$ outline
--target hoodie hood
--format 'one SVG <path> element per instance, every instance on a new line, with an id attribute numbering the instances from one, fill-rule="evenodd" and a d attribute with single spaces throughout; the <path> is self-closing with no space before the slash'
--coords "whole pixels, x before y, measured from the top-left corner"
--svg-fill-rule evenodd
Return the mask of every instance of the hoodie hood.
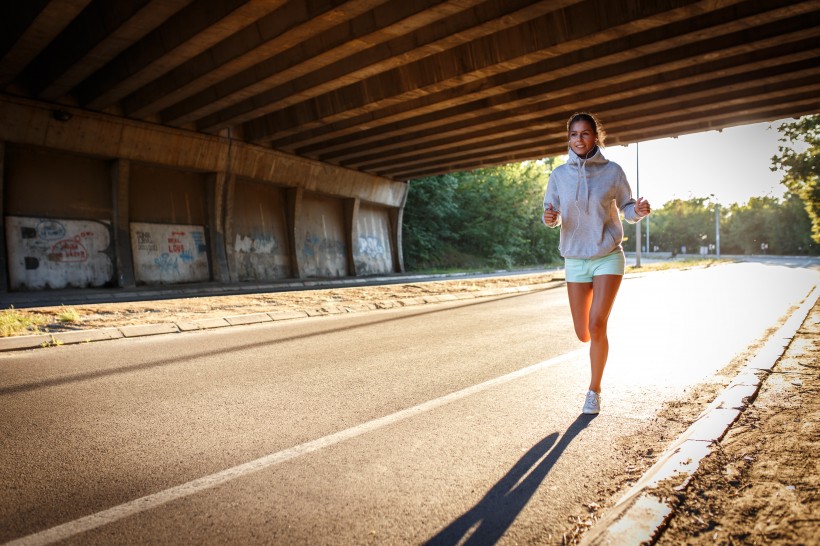
<path id="1" fill-rule="evenodd" d="M 596 145 L 592 152 L 592 154 L 585 158 L 580 157 L 571 147 L 568 147 L 569 158 L 567 164 L 572 166 L 576 170 L 578 183 L 576 189 L 575 200 L 584 207 L 585 213 L 589 213 L 590 192 L 589 183 L 589 178 L 587 172 L 587 166 L 603 165 L 609 162 L 603 155 L 599 146 Z"/>

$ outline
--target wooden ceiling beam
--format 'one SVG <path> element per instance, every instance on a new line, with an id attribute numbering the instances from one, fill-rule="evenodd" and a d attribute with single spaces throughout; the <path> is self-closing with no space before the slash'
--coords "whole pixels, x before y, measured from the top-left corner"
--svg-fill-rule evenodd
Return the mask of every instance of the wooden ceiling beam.
<path id="1" fill-rule="evenodd" d="M 817 93 L 820 88 L 820 68 L 816 68 L 813 74 L 795 80 L 779 81 L 754 88 L 754 101 L 738 95 L 734 90 L 696 98 L 673 97 L 653 101 L 649 96 L 640 107 L 625 108 L 603 105 L 597 109 L 610 133 L 613 127 L 617 128 L 625 124 L 635 125 L 658 124 L 665 126 L 675 123 L 677 117 L 665 115 L 662 102 L 675 102 L 678 109 L 687 113 L 682 115 L 684 120 L 690 120 L 689 113 L 716 110 L 734 112 L 745 109 L 769 108 L 790 102 L 801 102 Z M 452 160 L 465 153 L 469 155 L 477 153 L 491 153 L 494 148 L 511 149 L 513 142 L 522 141 L 529 143 L 535 136 L 530 132 L 520 134 L 500 132 L 491 138 L 468 140 L 464 144 L 433 152 L 429 151 L 403 160 L 399 155 L 391 155 L 389 160 L 359 166 L 362 171 L 383 173 L 389 177 L 414 165 L 428 165 L 432 161 Z M 562 123 L 559 133 L 563 134 L 565 127 Z"/>
<path id="2" fill-rule="evenodd" d="M 443 4 L 438 0 L 418 0 L 399 4 L 382 4 L 369 11 L 288 48 L 281 48 L 273 55 L 220 82 L 163 109 L 159 117 L 166 123 L 178 125 L 196 121 L 216 112 L 221 116 L 230 109 L 239 109 L 244 112 L 254 108 L 260 94 L 278 85 L 287 84 L 313 71 L 326 72 L 348 64 L 350 57 L 377 44 L 390 40 L 400 31 L 413 32 L 434 22 L 436 17 L 442 17 L 449 8 L 459 5 L 456 0 L 447 1 Z M 476 3 L 482 0 L 471 0 Z"/>
<path id="3" fill-rule="evenodd" d="M 461 124 L 456 128 L 441 127 L 438 132 L 426 131 L 416 138 L 401 140 L 387 147 L 372 146 L 373 151 L 363 150 L 357 156 L 336 159 L 321 156 L 317 159 L 356 168 L 375 157 L 392 156 L 414 146 L 421 148 L 449 142 L 461 142 L 478 134 L 490 134 L 528 127 L 544 119 L 565 117 L 575 109 L 597 111 L 605 104 L 639 105 L 650 97 L 660 97 L 665 99 L 671 97 L 698 96 L 708 97 L 729 88 L 733 93 L 746 94 L 751 86 L 757 86 L 762 83 L 784 81 L 802 76 L 802 72 L 813 68 L 816 64 L 813 59 L 805 59 L 792 63 L 776 64 L 773 60 L 773 66 L 746 73 L 736 72 L 730 75 L 711 74 L 711 80 L 701 76 L 693 83 L 676 81 L 663 85 L 651 85 L 642 89 L 639 82 L 629 86 L 629 91 L 617 92 L 618 84 L 592 88 L 572 97 L 572 101 L 567 103 L 567 97 L 561 97 L 512 111 L 506 115 L 486 116 L 478 123 L 468 126 Z M 657 106 L 671 107 L 675 104 L 667 100 Z"/>
<path id="4" fill-rule="evenodd" d="M 530 0 L 494 0 L 470 6 L 463 0 L 453 2 L 449 13 L 441 13 L 440 9 L 426 11 L 427 17 L 415 17 L 421 28 L 353 52 L 333 65 L 310 71 L 284 82 L 279 74 L 274 71 L 271 77 L 254 86 L 259 92 L 221 110 L 215 110 L 197 121 L 197 127 L 201 130 L 212 131 L 247 121 L 254 118 L 307 100 L 390 70 L 419 60 L 535 18 L 577 2 L 580 0 L 542 1 L 534 3 Z M 439 19 L 430 20 L 433 14 Z M 391 4 L 391 11 L 398 11 Z"/>
<path id="5" fill-rule="evenodd" d="M 624 145 L 662 138 L 672 138 L 712 130 L 720 130 L 739 125 L 772 121 L 788 117 L 796 117 L 817 113 L 820 109 L 820 95 L 816 95 L 800 102 L 780 104 L 776 107 L 755 111 L 727 112 L 719 116 L 716 112 L 713 117 L 706 121 L 690 118 L 668 127 L 626 130 L 622 133 L 618 133 L 618 127 L 611 130 L 612 139 L 611 145 Z M 522 151 L 511 151 L 501 155 L 482 155 L 479 159 L 437 164 L 433 167 L 396 172 L 391 175 L 384 174 L 385 178 L 404 181 L 440 175 L 452 172 L 473 170 L 481 168 L 563 155 L 567 154 L 566 141 L 560 143 L 546 144 L 542 146 L 535 145 Z"/>
<path id="6" fill-rule="evenodd" d="M 252 0 L 196 0 L 181 10 L 92 75 L 76 88 L 76 93 L 81 104 L 91 109 L 103 110 L 110 107 L 128 95 L 168 72 L 183 62 L 197 55 L 238 32 L 273 10 L 286 0 L 273 0 L 269 2 L 256 2 Z"/>
<path id="7" fill-rule="evenodd" d="M 617 2 L 600 2 L 593 6 L 587 3 L 576 4 L 534 20 L 373 77 L 291 107 L 266 115 L 243 124 L 243 133 L 249 141 L 263 143 L 307 129 L 361 114 L 422 95 L 457 86 L 470 81 L 482 80 L 509 69 L 512 61 L 521 66 L 576 49 L 580 42 L 590 45 L 604 42 L 633 32 L 683 19 L 704 8 L 704 3 L 692 2 L 681 8 L 682 3 L 671 0 L 656 0 L 642 17 L 637 15 L 640 10 L 625 9 Z"/>
<path id="8" fill-rule="evenodd" d="M 92 0 L 29 0 L 18 2 L 9 2 L 10 6 L 4 6 L 4 29 L 0 36 L 0 88 L 7 86 L 23 72 L 24 68 L 52 43 L 87 6 Z"/>
<path id="9" fill-rule="evenodd" d="M 748 29 L 760 23 L 762 17 L 769 21 L 775 21 L 794 14 L 795 7 L 769 9 L 754 5 L 744 4 L 706 13 L 693 18 L 650 29 L 595 45 L 584 44 L 564 54 L 551 57 L 529 65 L 519 66 L 491 77 L 413 99 L 375 111 L 305 130 L 270 142 L 271 147 L 294 153 L 314 155 L 330 139 L 330 144 L 344 145 L 391 126 L 399 130 L 412 126 L 421 118 L 433 122 L 441 118 L 461 115 L 471 118 L 476 107 L 501 109 L 510 101 L 536 100 L 539 85 L 554 91 L 551 81 L 587 70 L 598 70 L 617 63 L 646 57 L 651 54 L 690 46 L 693 42 L 704 42 L 704 36 L 717 37 Z M 692 56 L 684 50 L 684 57 Z"/>
<path id="10" fill-rule="evenodd" d="M 189 4 L 193 0 L 159 0 L 122 2 L 95 3 L 78 18 L 72 24 L 29 68 L 30 78 L 33 82 L 32 93 L 42 99 L 55 101 L 67 94 L 82 81 L 109 62 L 133 43 L 152 31 L 168 18 Z"/>
<path id="11" fill-rule="evenodd" d="M 290 49 L 292 58 L 299 59 L 304 53 L 298 50 L 304 42 L 315 37 L 322 37 L 334 27 L 350 21 L 385 2 L 387 0 L 317 0 L 313 2 L 277 2 L 278 9 L 270 11 L 257 21 L 238 30 L 224 39 L 181 63 L 171 71 L 136 91 L 124 99 L 124 107 L 129 116 L 141 117 L 158 112 L 190 96 L 234 78 L 241 85 L 251 85 L 258 77 L 254 70 L 261 61 Z"/>
<path id="12" fill-rule="evenodd" d="M 782 81 L 798 77 L 805 71 L 815 67 L 818 49 L 783 56 L 775 55 L 765 63 L 759 61 L 750 66 L 734 65 L 733 69 L 727 71 L 723 60 L 715 61 L 714 66 L 699 65 L 688 69 L 686 74 L 671 70 L 666 78 L 659 66 L 657 73 L 642 76 L 635 71 L 636 79 L 631 81 L 593 81 L 581 86 L 567 86 L 568 90 L 582 88 L 583 92 L 563 94 L 538 103 L 469 119 L 463 122 L 445 125 L 381 141 L 383 144 L 368 143 L 351 147 L 349 155 L 334 154 L 315 156 L 319 160 L 338 163 L 355 169 L 375 157 L 392 156 L 405 150 L 449 142 L 461 142 L 476 134 L 492 134 L 509 128 L 526 127 L 541 120 L 546 116 L 566 116 L 568 105 L 575 104 L 576 108 L 597 110 L 604 99 L 609 103 L 618 100 L 636 105 L 650 97 L 678 97 L 700 94 L 707 97 L 728 87 L 734 93 L 749 94 L 749 87 L 772 81 Z M 780 52 L 791 51 L 787 46 L 777 46 Z M 748 71 L 749 66 L 759 67 Z"/>

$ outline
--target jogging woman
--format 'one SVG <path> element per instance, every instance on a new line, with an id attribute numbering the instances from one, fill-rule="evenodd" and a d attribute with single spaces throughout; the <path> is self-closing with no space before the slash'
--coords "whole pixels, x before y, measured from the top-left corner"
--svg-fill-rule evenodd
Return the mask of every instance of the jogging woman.
<path id="1" fill-rule="evenodd" d="M 583 342 L 590 342 L 591 379 L 583 408 L 584 414 L 598 414 L 601 407 L 601 382 L 608 355 L 607 322 L 625 270 L 625 259 L 622 244 L 624 234 L 620 214 L 630 223 L 634 223 L 651 213 L 650 204 L 642 198 L 634 199 L 625 175 L 620 166 L 604 157 L 601 150 L 604 145 L 605 133 L 601 124 L 595 116 L 586 112 L 573 115 L 567 123 L 569 158 L 567 163 L 556 168 L 550 176 L 545 195 L 543 221 L 549 227 L 560 227 L 559 253 L 564 257 L 568 295 L 576 335 Z"/>

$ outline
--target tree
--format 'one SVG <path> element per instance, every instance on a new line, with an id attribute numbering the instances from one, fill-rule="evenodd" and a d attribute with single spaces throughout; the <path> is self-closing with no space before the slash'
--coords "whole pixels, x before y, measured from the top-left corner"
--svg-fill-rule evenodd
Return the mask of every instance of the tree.
<path id="1" fill-rule="evenodd" d="M 454 217 L 458 215 L 458 208 L 454 196 L 459 180 L 450 174 L 411 181 L 404 210 L 402 231 L 405 266 L 410 269 L 437 264 L 454 238 L 451 226 Z"/>
<path id="2" fill-rule="evenodd" d="M 789 190 L 801 198 L 812 223 L 812 237 L 815 243 L 820 243 L 820 180 L 818 180 L 818 163 L 820 159 L 820 115 L 804 116 L 794 122 L 781 125 L 778 130 L 783 134 L 779 141 L 785 143 L 778 148 L 780 154 L 772 157 L 772 171 L 782 170 L 784 174 L 782 182 Z M 806 147 L 804 151 L 799 151 L 799 142 L 805 143 Z"/>
<path id="3" fill-rule="evenodd" d="M 715 243 L 714 208 L 706 206 L 707 198 L 695 198 L 687 200 L 676 199 L 666 203 L 659 209 L 654 210 L 651 217 L 651 243 L 653 247 L 658 246 L 661 251 L 679 253 L 685 247 L 687 253 L 697 253 L 700 246 L 707 246 Z M 634 224 L 624 224 L 626 236 L 631 237 L 635 230 Z"/>
<path id="4" fill-rule="evenodd" d="M 527 162 L 427 178 L 411 181 L 403 222 L 405 264 L 410 269 L 441 267 L 455 268 L 498 267 L 508 268 L 518 265 L 532 265 L 549 263 L 557 259 L 558 232 L 545 227 L 541 222 L 543 193 L 555 160 Z"/>

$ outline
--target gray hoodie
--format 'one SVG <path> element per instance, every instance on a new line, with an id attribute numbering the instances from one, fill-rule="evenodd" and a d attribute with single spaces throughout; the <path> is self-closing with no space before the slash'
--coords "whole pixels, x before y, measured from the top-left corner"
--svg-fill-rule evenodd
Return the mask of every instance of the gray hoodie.
<path id="1" fill-rule="evenodd" d="M 568 162 L 555 169 L 551 174 L 544 197 L 544 208 L 548 210 L 550 203 L 559 214 L 558 219 L 551 227 L 561 226 L 559 251 L 563 257 L 585 259 L 602 257 L 620 249 L 624 234 L 619 214 L 621 210 L 627 222 L 634 223 L 642 218 L 635 210 L 635 201 L 625 175 L 619 165 L 606 159 L 599 148 L 592 157 L 583 160 L 570 148 Z"/>

